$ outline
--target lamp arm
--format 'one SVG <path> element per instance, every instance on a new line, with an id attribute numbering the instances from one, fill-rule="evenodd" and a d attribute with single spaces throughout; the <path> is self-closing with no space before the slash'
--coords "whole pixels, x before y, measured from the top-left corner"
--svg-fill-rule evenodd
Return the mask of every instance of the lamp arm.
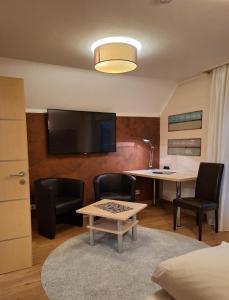
<path id="1" fill-rule="evenodd" d="M 153 167 L 153 162 L 154 150 L 154 146 L 151 145 L 150 150 L 149 166 L 150 169 L 154 168 Z"/>

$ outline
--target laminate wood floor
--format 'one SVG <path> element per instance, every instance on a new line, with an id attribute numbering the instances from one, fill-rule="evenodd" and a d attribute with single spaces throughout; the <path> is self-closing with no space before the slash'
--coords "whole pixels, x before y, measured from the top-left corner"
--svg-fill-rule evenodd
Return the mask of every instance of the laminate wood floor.
<path id="1" fill-rule="evenodd" d="M 33 223 L 33 264 L 32 268 L 22 270 L 2 275 L 0 275 L 0 300 L 43 300 L 48 299 L 41 286 L 40 279 L 40 274 L 43 263 L 52 250 L 65 241 L 74 236 L 87 231 L 86 227 L 82 228 L 66 225 L 58 225 L 56 237 L 53 241 L 40 236 L 37 232 L 36 225 Z M 172 231 L 172 209 L 168 206 L 164 206 L 163 208 L 153 207 L 149 202 L 149 206 L 139 214 L 140 225 L 151 228 L 155 228 L 165 230 Z M 229 242 L 229 232 L 223 232 L 215 233 L 210 225 L 205 224 L 203 230 L 203 241 L 212 246 L 219 244 L 221 241 L 225 241 Z M 195 224 L 195 218 L 187 215 L 182 215 L 182 227 L 178 228 L 177 233 L 183 234 L 195 238 L 197 237 L 197 227 Z"/>

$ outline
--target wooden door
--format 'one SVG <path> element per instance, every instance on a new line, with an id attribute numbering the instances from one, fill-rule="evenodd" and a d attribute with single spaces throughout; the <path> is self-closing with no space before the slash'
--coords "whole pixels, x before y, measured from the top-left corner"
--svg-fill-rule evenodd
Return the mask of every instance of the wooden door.
<path id="1" fill-rule="evenodd" d="M 26 122 L 24 96 L 24 88 L 22 79 L 14 78 L 0 77 L 0 258 L 0 273 L 4 273 L 32 266 L 31 231 L 31 222 L 30 209 L 29 188 L 28 159 L 27 146 Z"/>

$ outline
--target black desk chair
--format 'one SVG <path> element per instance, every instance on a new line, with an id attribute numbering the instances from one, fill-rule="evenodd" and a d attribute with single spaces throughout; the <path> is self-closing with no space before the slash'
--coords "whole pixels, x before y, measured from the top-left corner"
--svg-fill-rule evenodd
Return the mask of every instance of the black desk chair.
<path id="1" fill-rule="evenodd" d="M 83 226 L 83 216 L 80 214 L 76 214 L 75 210 L 81 208 L 83 205 L 84 182 L 80 180 L 65 178 L 45 178 L 34 181 L 35 189 L 36 207 L 36 211 L 38 223 L 38 229 L 40 234 L 51 239 L 55 238 L 56 227 L 56 223 L 62 223 L 71 224 L 79 226 Z"/>
<path id="2" fill-rule="evenodd" d="M 200 165 L 197 179 L 195 193 L 195 197 L 191 198 L 192 197 L 174 199 L 173 203 L 174 213 L 174 230 L 176 230 L 177 212 L 178 207 L 186 209 L 195 211 L 197 218 L 197 223 L 199 227 L 199 240 L 202 240 L 202 224 L 203 216 L 206 211 L 213 210 L 215 211 L 215 232 L 218 232 L 218 217 L 219 197 L 221 182 L 224 166 L 223 164 L 215 163 L 200 163 Z"/>
<path id="3" fill-rule="evenodd" d="M 136 178 L 130 175 L 117 173 L 107 173 L 105 174 L 97 175 L 94 179 L 94 184 L 95 200 L 98 201 L 102 199 L 109 199 L 127 201 L 134 201 L 135 199 L 135 190 Z"/>

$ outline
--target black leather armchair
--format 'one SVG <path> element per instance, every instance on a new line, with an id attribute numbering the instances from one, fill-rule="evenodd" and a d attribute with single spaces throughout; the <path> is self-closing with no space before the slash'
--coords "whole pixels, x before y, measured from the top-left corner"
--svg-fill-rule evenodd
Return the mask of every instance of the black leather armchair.
<path id="1" fill-rule="evenodd" d="M 135 187 L 136 181 L 135 177 L 134 177 L 130 175 L 117 173 L 105 173 L 107 174 L 103 174 L 97 175 L 94 179 L 94 184 L 95 200 L 97 201 L 101 199 L 110 199 L 117 200 L 130 201 L 134 201 L 135 199 Z"/>
<path id="2" fill-rule="evenodd" d="M 34 181 L 35 187 L 36 208 L 38 224 L 38 229 L 40 234 L 51 239 L 55 238 L 56 226 L 57 223 L 64 223 L 76 225 L 81 226 L 83 225 L 83 216 L 80 214 L 76 214 L 75 210 L 81 208 L 83 205 L 84 182 L 80 180 L 65 178 L 44 178 Z"/>
<path id="3" fill-rule="evenodd" d="M 195 193 L 195 197 L 191 197 L 174 199 L 173 203 L 174 213 L 174 230 L 176 230 L 177 211 L 178 207 L 186 209 L 195 211 L 196 215 L 197 223 L 199 227 L 199 240 L 202 240 L 202 225 L 203 215 L 206 211 L 213 210 L 215 211 L 215 232 L 218 232 L 218 216 L 219 198 L 221 182 L 224 166 L 223 164 L 215 163 L 200 163 L 200 165 L 197 179 Z"/>

